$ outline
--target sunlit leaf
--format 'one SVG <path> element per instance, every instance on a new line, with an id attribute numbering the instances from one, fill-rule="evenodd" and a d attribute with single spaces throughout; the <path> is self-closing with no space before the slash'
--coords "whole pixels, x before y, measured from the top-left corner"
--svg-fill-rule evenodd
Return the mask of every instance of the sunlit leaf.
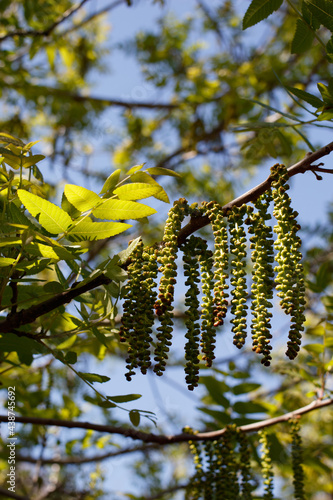
<path id="1" fill-rule="evenodd" d="M 119 187 L 114 190 L 114 194 L 115 194 L 122 200 L 135 200 L 147 198 L 155 195 L 163 189 L 159 185 L 143 183 L 133 183 L 131 184 L 127 184 Z"/>
<path id="2" fill-rule="evenodd" d="M 65 196 L 72 205 L 77 209 L 83 212 L 90 210 L 99 203 L 101 202 L 101 198 L 94 192 L 80 186 L 69 184 L 67 184 L 64 189 Z"/>
<path id="3" fill-rule="evenodd" d="M 146 205 L 131 201 L 113 199 L 109 199 L 102 202 L 104 203 L 91 211 L 95 217 L 102 219 L 122 220 L 131 219 L 138 219 L 149 216 L 157 212 L 156 210 Z"/>
<path id="4" fill-rule="evenodd" d="M 58 234 L 66 231 L 69 226 L 71 225 L 72 221 L 69 215 L 59 207 L 44 199 L 25 190 L 19 189 L 18 191 L 18 195 L 25 208 L 35 217 L 39 214 L 39 222 L 50 234 Z"/>

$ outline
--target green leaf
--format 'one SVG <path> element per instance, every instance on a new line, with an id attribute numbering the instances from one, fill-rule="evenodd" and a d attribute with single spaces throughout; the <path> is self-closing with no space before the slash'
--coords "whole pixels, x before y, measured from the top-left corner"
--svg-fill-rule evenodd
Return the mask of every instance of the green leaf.
<path id="1" fill-rule="evenodd" d="M 110 380 L 110 377 L 105 376 L 93 373 L 78 372 L 80 376 L 90 383 L 98 382 L 100 383 L 104 383 Z"/>
<path id="2" fill-rule="evenodd" d="M 95 206 L 102 201 L 100 197 L 94 192 L 83 187 L 71 184 L 67 184 L 64 189 L 64 193 L 69 202 L 77 209 L 83 212 L 90 210 Z"/>
<path id="3" fill-rule="evenodd" d="M 323 344 L 315 343 L 311 344 L 308 344 L 303 346 L 304 349 L 308 352 L 314 354 L 319 354 L 323 353 L 325 348 Z"/>
<path id="4" fill-rule="evenodd" d="M 287 86 L 286 89 L 298 98 L 303 100 L 312 106 L 316 108 L 323 106 L 323 101 L 319 98 L 303 90 L 293 87 L 291 87 Z"/>
<path id="5" fill-rule="evenodd" d="M 115 403 L 124 403 L 136 400 L 142 397 L 142 395 L 138 394 L 127 394 L 129 395 L 112 396 L 108 396 L 107 398 Z"/>
<path id="6" fill-rule="evenodd" d="M 32 364 L 33 358 L 33 353 L 41 353 L 41 346 L 34 340 L 24 336 L 18 336 L 11 333 L 7 333 L 0 338 L 0 352 L 17 352 L 18 357 L 21 363 L 28 365 Z"/>
<path id="7" fill-rule="evenodd" d="M 167 194 L 160 184 L 157 183 L 150 175 L 145 172 L 139 172 L 132 175 L 131 180 L 135 182 L 140 182 L 154 185 L 160 187 L 160 191 L 156 194 L 153 195 L 155 198 L 166 203 L 170 203 L 170 201 Z"/>
<path id="8" fill-rule="evenodd" d="M 129 413 L 129 417 L 132 424 L 136 427 L 139 425 L 140 421 L 140 413 L 136 410 L 131 410 Z"/>
<path id="9" fill-rule="evenodd" d="M 19 139 L 11 135 L 4 132 L 0 132 L 0 142 L 8 144 L 13 144 L 17 146 L 24 146 L 24 143 Z"/>
<path id="10" fill-rule="evenodd" d="M 329 30 L 333 33 L 333 2 L 330 0 L 306 0 L 306 4 L 308 8 L 319 22 Z"/>
<path id="11" fill-rule="evenodd" d="M 283 2 L 283 0 L 253 0 L 247 10 L 244 16 L 243 21 L 243 30 L 244 30 L 256 24 L 265 19 L 275 11 L 279 9 Z"/>
<path id="12" fill-rule="evenodd" d="M 228 400 L 223 394 L 229 390 L 229 388 L 226 383 L 222 381 L 219 381 L 215 378 L 211 376 L 204 376 L 200 378 L 200 383 L 204 384 L 208 391 L 215 404 L 218 404 L 226 408 L 230 407 L 230 402 Z"/>
<path id="13" fill-rule="evenodd" d="M 244 382 L 233 387 L 232 390 L 233 394 L 238 395 L 250 392 L 255 390 L 262 386 L 261 385 L 261 384 L 256 383 Z"/>
<path id="14" fill-rule="evenodd" d="M 324 103 L 330 106 L 333 106 L 333 97 L 328 86 L 324 85 L 324 84 L 319 82 L 317 85 L 318 88 L 322 96 Z"/>
<path id="15" fill-rule="evenodd" d="M 134 183 L 132 184 L 128 184 L 119 187 L 114 190 L 114 194 L 115 194 L 122 200 L 135 200 L 147 198 L 151 196 L 154 196 L 163 189 L 158 184 L 138 183 Z"/>
<path id="16" fill-rule="evenodd" d="M 72 223 L 72 221 L 69 215 L 59 207 L 48 201 L 40 197 L 22 189 L 18 189 L 18 195 L 25 208 L 35 217 L 39 214 L 39 223 L 50 233 L 56 235 L 60 233 L 65 232 Z"/>
<path id="17" fill-rule="evenodd" d="M 123 250 L 122 251 L 118 253 L 119 260 L 119 264 L 124 264 L 128 259 L 133 252 L 139 244 L 141 240 L 141 237 L 135 238 L 137 239 L 132 240 L 127 249 Z"/>
<path id="18" fill-rule="evenodd" d="M 67 238 L 73 238 L 77 241 L 87 240 L 91 241 L 100 239 L 104 239 L 115 235 L 125 231 L 133 226 L 125 223 L 111 222 L 92 222 L 91 218 L 86 217 L 80 221 L 73 226 L 67 233 Z"/>
<path id="19" fill-rule="evenodd" d="M 291 53 L 298 54 L 304 53 L 310 49 L 312 45 L 314 38 L 315 34 L 311 27 L 301 19 L 297 19 L 296 28 L 293 40 L 291 46 Z"/>
<path id="20" fill-rule="evenodd" d="M 138 165 L 136 165 L 134 166 L 129 169 L 126 173 L 126 175 L 131 175 L 137 172 L 143 168 L 144 164 L 145 163 Z"/>
<path id="21" fill-rule="evenodd" d="M 118 184 L 121 171 L 121 169 L 117 169 L 107 178 L 104 184 L 100 193 L 100 194 L 104 194 L 108 192 L 113 190 L 114 187 Z"/>
<path id="22" fill-rule="evenodd" d="M 75 364 L 77 361 L 77 353 L 73 351 L 68 351 L 70 352 L 67 352 L 64 358 L 64 361 L 69 364 Z"/>
<path id="23" fill-rule="evenodd" d="M 22 158 L 22 167 L 27 168 L 32 166 L 44 159 L 45 159 L 45 156 L 41 154 L 35 154 L 37 155 L 33 155 L 25 157 Z"/>
<path id="24" fill-rule="evenodd" d="M 240 414 L 255 413 L 259 413 L 266 412 L 266 408 L 262 405 L 257 403 L 251 402 L 236 402 L 233 407 L 233 408 L 236 412 Z"/>
<path id="25" fill-rule="evenodd" d="M 77 339 L 77 335 L 73 335 L 67 339 L 63 342 L 57 346 L 55 347 L 58 349 L 67 349 L 73 346 Z"/>
<path id="26" fill-rule="evenodd" d="M 0 260 L 0 267 L 6 267 L 12 265 L 17 260 L 13 258 L 9 258 L 1 257 Z"/>
<path id="27" fill-rule="evenodd" d="M 112 199 L 107 200 L 103 201 L 102 205 L 95 208 L 92 212 L 94 216 L 101 219 L 118 220 L 135 219 L 139 219 L 148 216 L 158 212 L 156 210 L 146 205 L 131 201 Z"/>
<path id="28" fill-rule="evenodd" d="M 104 401 L 106 400 L 99 402 L 98 405 L 99 406 L 103 408 L 114 408 L 118 406 L 110 401 Z"/>
<path id="29" fill-rule="evenodd" d="M 170 176 L 177 177 L 181 178 L 181 175 L 178 173 L 172 170 L 166 168 L 160 167 L 151 167 L 146 169 L 146 171 L 151 175 L 165 175 Z"/>

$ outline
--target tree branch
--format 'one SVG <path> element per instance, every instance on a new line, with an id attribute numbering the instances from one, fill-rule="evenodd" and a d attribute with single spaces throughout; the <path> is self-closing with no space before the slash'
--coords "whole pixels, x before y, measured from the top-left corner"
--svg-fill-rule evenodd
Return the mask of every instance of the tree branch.
<path id="1" fill-rule="evenodd" d="M 39 85 L 28 85 L 26 82 L 24 86 L 15 83 L 11 84 L 11 88 L 19 91 L 19 90 L 24 88 L 25 92 L 31 90 L 37 94 L 35 95 L 53 95 L 58 98 L 70 100 L 77 102 L 88 103 L 104 106 L 117 106 L 129 109 L 139 108 L 146 109 L 162 109 L 171 110 L 179 107 L 179 103 L 158 103 L 139 101 L 133 101 L 133 102 L 107 98 L 76 94 L 65 89 L 55 88 Z"/>
<path id="2" fill-rule="evenodd" d="M 26 335 L 25 333 L 12 331 L 24 325 L 32 323 L 39 317 L 50 312 L 55 309 L 69 302 L 78 296 L 99 286 L 110 284 L 112 280 L 108 278 L 103 274 L 82 285 L 79 284 L 75 287 L 55 295 L 51 298 L 46 300 L 27 309 L 24 309 L 14 314 L 9 314 L 6 319 L 0 322 L 0 333 L 5 333 L 12 332 L 17 334 L 22 333 L 22 335 Z"/>
<path id="3" fill-rule="evenodd" d="M 47 36 L 51 34 L 51 32 L 55 30 L 59 25 L 65 21 L 82 7 L 88 0 L 81 0 L 81 2 L 75 5 L 70 8 L 59 18 L 48 27 L 43 30 L 16 30 L 1 37 L 0 38 L 0 42 L 10 38 L 14 38 L 15 36 L 26 37 L 32 37 Z"/>
<path id="4" fill-rule="evenodd" d="M 10 491 L 5 488 L 0 487 L 0 497 L 7 498 L 11 498 L 17 500 L 30 500 L 29 497 L 19 495 L 19 494 Z"/>
<path id="5" fill-rule="evenodd" d="M 300 161 L 288 168 L 289 177 L 308 171 L 323 171 L 318 167 L 316 167 L 313 163 L 324 156 L 330 154 L 333 150 L 333 142 L 332 142 L 312 153 L 309 153 Z M 234 206 L 238 206 L 239 207 L 246 203 L 253 202 L 258 199 L 260 195 L 270 188 L 271 184 L 271 175 L 266 180 L 222 207 L 222 209 L 225 213 Z M 197 216 L 191 218 L 190 222 L 185 226 L 181 230 L 178 237 L 178 243 L 179 245 L 183 244 L 188 236 L 210 223 L 208 216 Z M 330 170 L 325 170 L 326 173 L 331 173 Z"/>
<path id="6" fill-rule="evenodd" d="M 16 416 L 15 421 L 19 423 L 25 423 L 38 425 L 51 426 L 70 428 L 77 428 L 93 430 L 106 433 L 122 435 L 129 438 L 147 443 L 156 443 L 160 445 L 165 445 L 183 442 L 194 441 L 202 441 L 218 439 L 226 432 L 226 428 L 221 429 L 216 431 L 199 433 L 195 434 L 183 433 L 176 435 L 157 435 L 153 433 L 143 432 L 135 429 L 109 425 L 97 424 L 86 422 L 77 422 L 64 420 L 36 417 L 24 417 Z M 333 404 L 333 398 L 322 400 L 317 400 L 303 407 L 296 410 L 277 417 L 264 420 L 251 424 L 240 426 L 239 429 L 245 433 L 252 432 L 283 422 L 285 422 L 293 418 Z M 0 422 L 8 422 L 8 416 L 0 415 Z"/>
<path id="7" fill-rule="evenodd" d="M 120 450 L 92 456 L 93 457 L 85 457 L 75 456 L 67 458 L 58 458 L 48 459 L 44 458 L 40 459 L 37 459 L 30 457 L 20 455 L 16 455 L 16 460 L 21 462 L 34 463 L 39 462 L 43 465 L 49 465 L 53 464 L 64 465 L 76 465 L 94 462 L 97 462 L 116 457 L 121 455 L 143 451 L 157 450 L 159 446 L 158 444 L 146 444 L 140 446 L 124 448 Z"/>

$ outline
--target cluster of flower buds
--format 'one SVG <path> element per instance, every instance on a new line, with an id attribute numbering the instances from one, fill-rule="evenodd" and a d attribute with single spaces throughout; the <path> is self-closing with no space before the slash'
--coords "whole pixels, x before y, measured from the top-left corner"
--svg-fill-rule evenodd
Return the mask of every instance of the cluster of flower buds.
<path id="1" fill-rule="evenodd" d="M 186 215 L 206 214 L 210 220 L 214 236 L 214 251 L 208 249 L 207 241 L 191 235 L 182 246 L 184 257 L 186 319 L 185 371 L 188 387 L 191 391 L 198 384 L 199 374 L 200 350 L 208 368 L 212 365 L 216 340 L 216 327 L 223 324 L 227 312 L 229 280 L 231 287 L 231 321 L 235 344 L 239 349 L 244 345 L 247 334 L 247 303 L 250 298 L 252 315 L 251 330 L 254 351 L 262 355 L 262 364 L 269 366 L 271 359 L 271 328 L 273 288 L 276 284 L 282 310 L 291 317 L 287 354 L 291 360 L 297 355 L 301 341 L 301 333 L 304 329 L 305 290 L 300 248 L 301 241 L 297 233 L 300 228 L 296 221 L 297 213 L 291 208 L 288 193 L 288 171 L 283 165 L 275 165 L 271 171 L 271 189 L 256 200 L 253 208 L 246 205 L 234 206 L 225 214 L 221 205 L 214 202 L 203 203 L 201 208 L 190 207 L 184 198 L 175 202 L 168 215 L 162 243 L 155 249 L 144 249 L 142 242 L 136 247 L 128 267 L 129 278 L 124 290 L 124 311 L 119 339 L 128 343 L 127 377 L 130 381 L 135 368 L 140 368 L 142 373 L 146 373 L 150 365 L 151 347 L 153 343 L 154 309 L 160 325 L 156 328 L 156 341 L 154 345 L 154 370 L 157 375 L 163 375 L 172 341 L 174 289 L 177 275 L 178 238 L 182 223 Z M 253 263 L 251 296 L 247 292 L 247 237 L 244 227 L 246 223 L 250 237 L 251 258 Z M 273 229 L 277 236 L 274 243 L 272 228 L 266 223 L 271 218 L 269 207 L 273 200 L 274 204 L 273 214 L 277 222 Z M 161 274 L 158 296 L 155 290 L 158 270 Z M 201 312 L 200 316 L 200 294 L 202 294 Z M 276 265 L 274 269 L 274 246 Z"/>
<path id="2" fill-rule="evenodd" d="M 302 464 L 303 460 L 302 455 L 302 440 L 300 434 L 300 427 L 299 418 L 295 418 L 290 421 L 291 426 L 292 448 L 292 461 L 293 475 L 294 495 L 295 499 L 300 500 L 305 500 L 306 497 L 304 491 L 304 473 Z"/>
<path id="3" fill-rule="evenodd" d="M 146 373 L 151 364 L 150 357 L 150 347 L 153 339 L 151 335 L 154 322 L 153 306 L 157 295 L 154 289 L 156 287 L 157 267 L 155 249 L 144 249 L 142 240 L 140 241 L 132 255 L 131 261 L 128 267 L 128 279 L 125 289 L 126 299 L 123 306 L 123 311 L 122 322 L 119 334 L 122 342 L 126 341 L 128 346 L 127 369 L 126 377 L 129 381 L 134 374 L 134 369 L 139 367 L 142 373 Z"/>
<path id="4" fill-rule="evenodd" d="M 226 291 L 228 288 L 227 278 L 228 280 L 229 256 L 228 243 L 227 226 L 224 214 L 220 205 L 214 202 L 210 202 L 205 205 L 205 210 L 210 220 L 213 231 L 215 248 L 214 253 L 214 265 L 215 269 L 214 278 L 214 326 L 222 325 L 227 312 L 228 302 L 228 294 Z"/>
<path id="5" fill-rule="evenodd" d="M 251 326 L 253 349 L 256 353 L 264 355 L 261 362 L 266 366 L 269 366 L 271 358 L 270 352 L 272 348 L 270 344 L 270 340 L 272 336 L 270 332 L 272 314 L 268 309 L 273 307 L 271 301 L 273 297 L 274 279 L 274 272 L 273 265 L 274 261 L 273 236 L 271 227 L 266 224 L 267 220 L 271 219 L 271 215 L 268 212 L 268 208 L 271 201 L 271 192 L 266 192 L 257 200 L 254 205 L 258 212 L 251 212 L 248 223 L 249 225 L 249 231 L 252 235 L 250 239 L 252 252 L 251 257 L 253 264 L 251 295 L 251 310 L 253 316 Z"/>
<path id="6" fill-rule="evenodd" d="M 298 213 L 291 208 L 291 201 L 287 191 L 290 187 L 287 183 L 289 178 L 286 166 L 278 164 L 271 168 L 272 188 L 272 195 L 274 202 L 274 209 L 273 214 L 278 223 L 273 227 L 278 237 L 274 244 L 277 251 L 276 260 L 278 264 L 275 270 L 277 273 L 276 279 L 278 294 L 280 298 L 280 304 L 285 313 L 291 316 L 291 325 L 289 333 L 289 337 L 288 346 L 286 354 L 290 359 L 294 359 L 297 355 L 301 344 L 301 334 L 304 329 L 305 289 L 303 273 L 303 268 L 301 262 L 302 255 L 300 251 L 301 241 L 297 233 L 300 228 L 296 220 Z"/>
<path id="7" fill-rule="evenodd" d="M 176 260 L 178 252 L 178 234 L 181 228 L 181 224 L 184 218 L 188 213 L 189 208 L 186 200 L 183 198 L 174 203 L 174 205 L 169 212 L 164 231 L 162 246 L 158 254 L 157 260 L 160 265 L 159 271 L 163 274 L 160 281 L 158 298 L 155 304 L 155 311 L 157 316 L 160 320 L 161 324 L 157 329 L 157 340 L 154 358 L 156 362 L 154 370 L 157 375 L 162 375 L 165 369 L 166 361 L 171 344 L 172 346 L 173 318 L 174 284 L 176 284 L 177 270 L 177 265 Z"/>
<path id="8" fill-rule="evenodd" d="M 189 500 L 210 500 L 214 498 L 219 498 L 229 500 L 237 500 L 241 498 L 248 499 L 252 498 L 251 493 L 255 487 L 251 484 L 252 478 L 252 474 L 250 468 L 250 450 L 247 438 L 235 425 L 231 425 L 226 428 L 224 433 L 221 438 L 213 441 L 208 440 L 201 444 L 197 441 L 190 441 L 189 446 L 193 457 L 195 468 L 195 473 L 189 484 L 185 498 Z M 192 429 L 187 428 L 183 430 L 188 433 L 195 434 Z"/>
<path id="9" fill-rule="evenodd" d="M 272 461 L 270 455 L 270 451 L 268 442 L 268 438 L 267 434 L 266 429 L 262 429 L 264 430 L 259 431 L 259 442 L 261 445 L 261 466 L 264 488 L 265 493 L 263 498 L 269 500 L 273 500 L 273 490 L 274 486 L 273 481 L 274 473 L 273 475 Z"/>
<path id="10" fill-rule="evenodd" d="M 247 333 L 247 324 L 246 320 L 248 307 L 246 303 L 248 298 L 246 278 L 246 262 L 247 250 L 246 235 L 244 227 L 244 217 L 247 212 L 247 205 L 240 207 L 233 207 L 228 215 L 230 239 L 230 253 L 233 257 L 231 261 L 231 277 L 230 281 L 233 288 L 231 292 L 232 297 L 231 304 L 231 312 L 233 316 L 231 322 L 233 325 L 232 330 L 234 334 L 234 339 L 233 343 L 240 349 L 244 344 Z"/>

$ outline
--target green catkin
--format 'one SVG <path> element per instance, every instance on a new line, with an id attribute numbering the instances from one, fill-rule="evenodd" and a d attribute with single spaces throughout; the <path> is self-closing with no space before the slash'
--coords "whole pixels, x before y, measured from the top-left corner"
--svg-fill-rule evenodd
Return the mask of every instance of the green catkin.
<path id="1" fill-rule="evenodd" d="M 251 257 L 253 265 L 251 293 L 252 297 L 251 306 L 252 316 L 251 330 L 253 345 L 253 350 L 257 353 L 263 355 L 262 364 L 269 367 L 271 359 L 270 353 L 271 349 L 270 340 L 272 336 L 270 332 L 272 313 L 267 310 L 272 307 L 271 301 L 273 297 L 274 277 L 273 263 L 274 261 L 273 236 L 271 227 L 266 224 L 267 220 L 271 219 L 268 209 L 271 199 L 271 192 L 265 192 L 255 203 L 256 213 L 252 213 L 249 218 L 249 232 L 254 235 L 250 238 L 252 253 Z"/>
<path id="2" fill-rule="evenodd" d="M 200 293 L 198 285 L 200 281 L 200 275 L 199 262 L 197 256 L 197 247 L 200 239 L 192 235 L 182 247 L 183 252 L 184 272 L 186 279 L 185 284 L 188 288 L 185 295 L 185 306 L 187 307 L 185 323 L 187 328 L 187 332 L 185 336 L 187 340 L 185 347 L 185 356 L 186 364 L 185 366 L 186 380 L 189 390 L 193 390 L 198 384 L 199 376 L 199 359 L 200 325 L 199 321 L 200 315 L 199 309 L 200 303 L 198 298 Z"/>
<path id="3" fill-rule="evenodd" d="M 204 494 L 203 496 L 204 500 L 207 500 L 215 498 L 216 492 L 216 488 L 214 468 L 212 467 L 214 455 L 214 446 L 213 442 L 209 440 L 204 443 L 204 449 L 206 468 L 204 485 L 203 490 L 204 488 Z"/>
<path id="4" fill-rule="evenodd" d="M 294 359 L 297 355 L 300 348 L 302 331 L 304 330 L 305 290 L 303 271 L 303 267 L 301 263 L 302 254 L 299 250 L 301 245 L 301 241 L 297 234 L 300 227 L 296 221 L 297 213 L 290 207 L 291 201 L 287 193 L 289 186 L 287 183 L 289 178 L 287 168 L 283 165 L 277 164 L 271 168 L 272 188 L 272 194 L 274 202 L 274 209 L 273 214 L 278 222 L 274 229 L 277 234 L 277 239 L 275 243 L 275 247 L 278 252 L 276 258 L 277 263 L 276 270 L 277 274 L 276 279 L 278 294 L 280 298 L 280 304 L 285 313 L 291 316 L 291 324 L 286 354 L 290 359 Z"/>
<path id="5" fill-rule="evenodd" d="M 142 374 L 146 373 L 151 364 L 150 357 L 150 346 L 153 339 L 151 335 L 154 322 L 153 308 L 157 295 L 155 291 L 157 270 L 156 253 L 154 249 L 144 249 L 142 240 L 131 255 L 131 262 L 128 267 L 128 280 L 125 286 L 125 296 L 124 309 L 120 331 L 120 341 L 128 343 L 128 355 L 126 360 L 128 371 L 125 376 L 129 381 L 134 374 L 134 369 L 140 367 Z"/>
<path id="6" fill-rule="evenodd" d="M 265 492 L 263 498 L 266 500 L 273 500 L 273 472 L 268 443 L 267 434 L 266 430 L 264 429 L 259 432 L 259 442 L 261 445 L 261 463 L 262 473 L 264 488 Z"/>
<path id="7" fill-rule="evenodd" d="M 199 500 L 204 497 L 202 497 L 204 482 L 204 473 L 202 460 L 201 447 L 200 443 L 197 441 L 189 441 L 189 448 L 192 455 L 195 468 L 195 473 L 190 482 L 187 488 L 187 493 L 186 497 L 190 500 Z M 186 427 L 182 430 L 187 433 L 194 434 L 194 430 L 189 427 Z"/>
<path id="8" fill-rule="evenodd" d="M 206 205 L 206 211 L 211 223 L 215 241 L 214 262 L 215 270 L 214 277 L 215 281 L 214 288 L 214 326 L 216 327 L 222 325 L 227 312 L 228 302 L 228 294 L 226 291 L 228 288 L 228 277 L 229 259 L 228 246 L 227 227 L 221 206 L 215 202 L 211 202 Z"/>
<path id="9" fill-rule="evenodd" d="M 237 431 L 235 426 L 227 426 L 226 430 L 221 439 L 215 442 L 215 451 L 216 459 L 215 463 L 216 499 L 220 500 L 239 500 L 239 488 L 237 474 L 238 467 L 236 462 L 234 449 L 235 445 L 235 436 Z"/>
<path id="10" fill-rule="evenodd" d="M 201 307 L 201 347 L 203 354 L 203 359 L 206 363 L 206 367 L 211 367 L 213 360 L 215 357 L 214 352 L 216 340 L 216 330 L 214 326 L 214 298 L 212 293 L 214 285 L 213 260 L 213 252 L 208 250 L 206 241 L 201 239 L 198 244 L 199 260 L 201 267 L 201 281 L 203 297 Z"/>
<path id="11" fill-rule="evenodd" d="M 246 434 L 242 431 L 238 429 L 237 438 L 239 445 L 239 459 L 240 463 L 241 485 L 241 498 L 244 500 L 250 500 L 253 498 L 251 493 L 253 488 L 250 482 L 252 478 L 250 461 L 251 455 L 248 438 Z"/>
<path id="12" fill-rule="evenodd" d="M 176 261 L 178 249 L 178 234 L 181 228 L 181 224 L 185 216 L 188 212 L 188 205 L 186 200 L 183 198 L 174 203 L 174 206 L 170 209 L 166 223 L 163 238 L 163 245 L 159 252 L 158 261 L 162 275 L 160 282 L 158 299 L 155 303 L 155 311 L 160 320 L 161 324 L 157 329 L 157 341 L 154 356 L 156 363 L 153 371 L 158 375 L 162 375 L 165 369 L 166 361 L 171 343 L 173 327 L 173 316 L 174 286 L 176 282 L 177 270 L 177 266 Z"/>
<path id="13" fill-rule="evenodd" d="M 232 288 L 231 312 L 233 316 L 231 322 L 233 325 L 232 330 L 234 334 L 234 338 L 233 342 L 239 349 L 244 345 L 247 334 L 247 328 L 246 319 L 248 306 L 246 305 L 247 297 L 246 272 L 246 237 L 243 225 L 244 220 L 244 216 L 247 212 L 248 207 L 244 205 L 241 207 L 233 207 L 228 215 L 230 238 L 230 252 L 234 257 L 231 262 L 231 277 L 230 281 Z"/>
<path id="14" fill-rule="evenodd" d="M 291 425 L 292 447 L 292 461 L 293 475 L 294 495 L 295 499 L 300 500 L 305 500 L 304 483 L 304 473 L 302 465 L 302 442 L 300 434 L 300 429 L 299 418 L 295 418 L 290 421 Z"/>
<path id="15" fill-rule="evenodd" d="M 128 346 L 128 355 L 126 360 L 128 372 L 124 375 L 129 382 L 135 373 L 134 369 L 138 367 L 139 350 L 143 348 L 140 344 L 141 337 L 137 335 L 137 330 L 141 328 L 138 322 L 140 318 L 140 301 L 139 301 L 141 293 L 141 272 L 143 261 L 143 243 L 141 241 L 132 254 L 131 258 L 131 262 L 128 267 L 128 278 L 124 292 L 125 300 L 123 306 L 123 314 L 121 322 L 122 322 L 119 333 L 121 342 L 127 342 Z"/>
<path id="16" fill-rule="evenodd" d="M 158 268 L 156 258 L 156 250 L 152 248 L 148 248 L 143 251 L 141 278 L 141 292 L 139 300 L 140 307 L 138 312 L 140 316 L 138 319 L 138 323 L 141 327 L 135 329 L 136 333 L 140 339 L 139 346 L 139 361 L 138 363 L 142 373 L 146 374 L 148 369 L 151 365 L 150 356 L 150 347 L 152 340 L 152 328 L 154 324 L 154 306 L 157 296 L 157 292 L 153 289 L 157 286 L 156 281 Z"/>

